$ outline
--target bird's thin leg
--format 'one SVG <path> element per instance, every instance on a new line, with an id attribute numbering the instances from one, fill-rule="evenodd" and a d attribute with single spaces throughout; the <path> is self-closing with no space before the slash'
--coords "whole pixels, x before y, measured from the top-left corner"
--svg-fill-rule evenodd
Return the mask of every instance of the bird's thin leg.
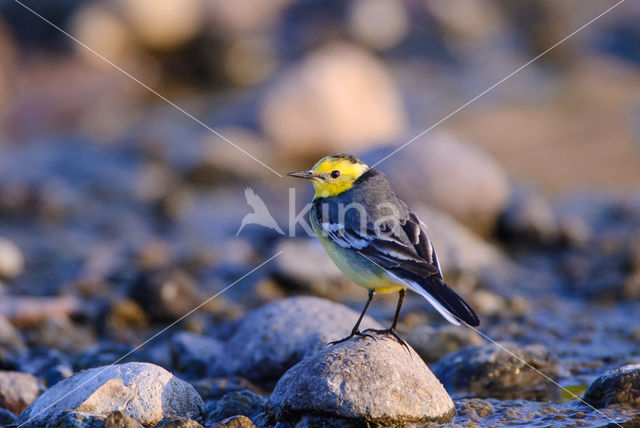
<path id="1" fill-rule="evenodd" d="M 350 334 L 350 335 L 342 339 L 328 343 L 331 345 L 338 344 L 350 339 L 355 336 L 365 337 L 369 337 L 374 338 L 374 337 L 368 334 L 360 332 L 359 329 L 360 324 L 368 308 L 372 301 L 375 294 L 375 289 L 369 289 L 368 294 L 368 299 L 364 307 L 362 312 L 359 317 Z"/>
<path id="2" fill-rule="evenodd" d="M 406 295 L 406 289 L 402 288 L 399 292 L 399 298 L 394 318 L 390 331 L 394 332 L 396 329 L 396 327 L 400 312 L 403 301 Z"/>
<path id="3" fill-rule="evenodd" d="M 406 289 L 402 288 L 399 292 L 399 297 L 393 321 L 392 326 L 388 329 L 382 330 L 368 329 L 363 332 L 365 333 L 369 331 L 374 332 L 380 334 L 387 334 L 391 335 L 403 346 L 409 350 L 408 346 L 404 340 L 400 338 L 396 332 L 396 328 L 399 316 L 403 301 L 406 295 Z"/>

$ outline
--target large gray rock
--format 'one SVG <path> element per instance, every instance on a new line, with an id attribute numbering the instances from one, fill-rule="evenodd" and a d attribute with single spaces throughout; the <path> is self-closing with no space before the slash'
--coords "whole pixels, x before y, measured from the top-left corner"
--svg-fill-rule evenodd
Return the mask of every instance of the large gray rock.
<path id="1" fill-rule="evenodd" d="M 561 370 L 555 359 L 543 345 L 533 345 L 521 346 L 511 343 L 503 343 L 501 347 L 491 343 L 483 345 L 467 347 L 448 355 L 432 366 L 433 372 L 443 383 L 449 392 L 456 392 L 471 393 L 478 397 L 489 397 L 503 399 L 516 399 L 521 398 L 539 400 L 557 398 L 559 391 L 551 382 L 539 373 L 540 372 L 552 379 L 557 379 Z"/>
<path id="2" fill-rule="evenodd" d="M 201 421 L 203 416 L 204 403 L 193 387 L 187 383 L 177 378 L 161 367 L 148 363 L 134 363 L 100 367 L 81 372 L 68 379 L 58 383 L 44 393 L 19 415 L 17 423 L 29 427 L 40 427 L 45 425 L 47 421 L 55 420 L 60 412 L 67 409 L 88 413 L 92 415 L 105 416 L 118 409 L 143 425 L 152 425 L 169 416 L 178 416 L 195 419 Z"/>
<path id="3" fill-rule="evenodd" d="M 640 364 L 632 364 L 613 369 L 606 372 L 595 380 L 589 387 L 585 393 L 584 400 L 591 405 L 598 408 L 605 407 L 615 404 L 629 405 L 640 408 Z"/>
<path id="4" fill-rule="evenodd" d="M 376 167 L 386 173 L 397 193 L 411 205 L 421 202 L 430 204 L 451 214 L 464 224 L 483 234 L 491 232 L 509 200 L 510 188 L 507 175 L 501 166 L 486 153 L 479 148 L 445 133 L 428 134 L 391 156 Z M 374 163 L 384 156 L 375 156 Z"/>
<path id="5" fill-rule="evenodd" d="M 348 335 L 360 314 L 346 306 L 316 297 L 296 297 L 278 301 L 262 307 L 246 315 L 227 344 L 226 351 L 213 369 L 214 372 L 244 376 L 250 380 L 259 382 L 276 380 L 289 368 L 304 358 L 326 348 L 328 342 L 340 339 Z M 364 317 L 361 328 L 383 328 L 379 324 L 369 317 Z"/>
<path id="6" fill-rule="evenodd" d="M 390 74 L 385 65 L 364 50 L 352 45 L 341 43 L 332 43 L 324 46 L 312 53 L 301 62 L 284 71 L 280 79 L 268 90 L 260 113 L 262 127 L 267 135 L 277 144 L 278 152 L 287 153 L 293 157 L 306 156 L 310 158 L 342 151 L 347 147 L 353 152 L 371 147 L 376 143 L 385 143 L 404 134 L 406 122 L 405 112 L 401 99 Z"/>
<path id="7" fill-rule="evenodd" d="M 267 411 L 271 419 L 280 422 L 294 422 L 306 415 L 323 415 L 353 420 L 360 420 L 388 425 L 408 423 L 424 423 L 430 421 L 446 422 L 452 419 L 455 412 L 453 402 L 439 381 L 413 350 L 405 348 L 390 336 L 375 335 L 375 338 L 357 338 L 330 347 L 300 362 L 286 373 L 278 382 L 270 398 Z"/>
<path id="8" fill-rule="evenodd" d="M 21 412 L 39 396 L 40 390 L 37 379 L 32 374 L 12 371 L 0 371 L 0 408 L 4 408 L 16 414 Z"/>

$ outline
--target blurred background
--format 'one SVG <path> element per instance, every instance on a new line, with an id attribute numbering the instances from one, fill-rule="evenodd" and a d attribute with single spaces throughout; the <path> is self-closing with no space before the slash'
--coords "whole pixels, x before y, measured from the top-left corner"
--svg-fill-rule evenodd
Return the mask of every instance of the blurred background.
<path id="1" fill-rule="evenodd" d="M 222 325 L 267 302 L 298 294 L 320 295 L 360 310 L 367 294 L 338 273 L 319 246 L 289 220 L 313 197 L 309 184 L 275 174 L 309 168 L 322 156 L 346 151 L 374 164 L 613 5 L 605 1 L 385 1 L 198 0 L 24 1 L 28 7 L 61 28 L 57 29 L 14 1 L 0 0 L 0 326 L 0 367 L 33 372 L 56 381 L 75 370 L 108 363 L 222 289 L 277 252 L 281 255 L 206 305 L 131 359 L 149 359 L 171 367 L 166 343 L 177 330 L 216 335 Z M 482 330 L 495 339 L 546 345 L 568 369 L 558 374 L 564 384 L 581 384 L 605 368 L 640 359 L 640 105 L 640 2 L 625 2 L 377 166 L 388 175 L 399 195 L 420 214 L 438 251 L 447 280 L 481 314 Z M 423 300 L 412 295 L 402 313 L 401 332 L 429 363 L 464 345 L 484 342 L 473 331 L 448 329 Z M 247 185 L 262 199 L 286 235 L 258 225 L 248 225 L 236 236 L 242 218 L 253 210 L 244 199 Z M 384 324 L 392 318 L 396 296 L 377 301 L 370 313 Z M 266 168 L 234 145 L 263 162 Z"/>

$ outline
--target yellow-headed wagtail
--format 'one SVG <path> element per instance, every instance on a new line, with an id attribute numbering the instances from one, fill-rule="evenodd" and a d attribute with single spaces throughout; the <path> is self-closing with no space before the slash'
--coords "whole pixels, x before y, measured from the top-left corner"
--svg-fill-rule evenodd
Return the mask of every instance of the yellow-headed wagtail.
<path id="1" fill-rule="evenodd" d="M 353 156 L 344 153 L 325 157 L 317 162 L 311 170 L 292 172 L 287 175 L 311 180 L 316 192 L 310 213 L 311 225 L 317 237 L 335 264 L 356 283 L 368 289 L 368 300 L 350 335 L 335 344 L 357 336 L 370 336 L 359 331 L 359 326 L 376 292 L 389 293 L 399 290 L 399 298 L 393 322 L 388 330 L 371 330 L 377 333 L 392 334 L 400 343 L 405 344 L 394 332 L 407 287 L 424 297 L 448 321 L 457 325 L 464 323 L 473 326 L 479 325 L 479 319 L 471 307 L 444 283 L 435 250 L 425 232 L 425 226 L 413 211 L 397 197 L 384 175 Z"/>

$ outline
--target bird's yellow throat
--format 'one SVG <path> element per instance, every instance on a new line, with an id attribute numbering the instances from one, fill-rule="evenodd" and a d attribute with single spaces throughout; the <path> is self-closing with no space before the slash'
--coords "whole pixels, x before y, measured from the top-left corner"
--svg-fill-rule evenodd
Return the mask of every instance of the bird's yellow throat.
<path id="1" fill-rule="evenodd" d="M 351 188 L 354 182 L 365 172 L 370 168 L 364 162 L 354 162 L 352 158 L 348 158 L 336 156 L 328 156 L 317 162 L 311 170 L 317 178 L 311 180 L 315 190 L 315 198 L 336 196 Z M 335 174 L 336 170 L 340 174 Z"/>

